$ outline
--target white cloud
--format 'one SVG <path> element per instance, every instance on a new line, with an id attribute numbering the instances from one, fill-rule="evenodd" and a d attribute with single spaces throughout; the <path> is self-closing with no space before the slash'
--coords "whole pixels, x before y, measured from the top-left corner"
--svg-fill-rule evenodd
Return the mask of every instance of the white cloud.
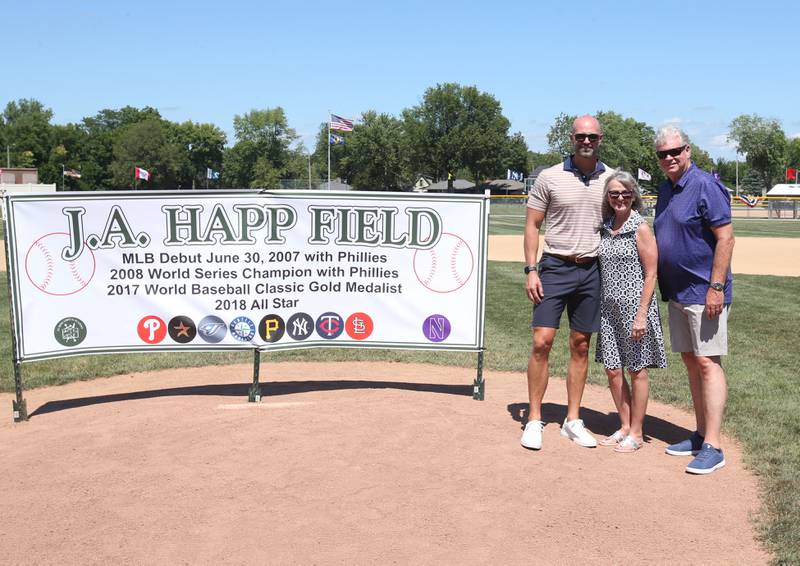
<path id="1" fill-rule="evenodd" d="M 731 149 L 735 150 L 736 146 L 736 142 L 733 140 L 728 141 L 728 133 L 715 135 L 711 139 L 711 145 L 718 148 L 722 148 Z"/>
<path id="2" fill-rule="evenodd" d="M 800 132 L 796 132 L 796 133 L 788 135 L 788 138 L 793 139 L 800 138 Z"/>

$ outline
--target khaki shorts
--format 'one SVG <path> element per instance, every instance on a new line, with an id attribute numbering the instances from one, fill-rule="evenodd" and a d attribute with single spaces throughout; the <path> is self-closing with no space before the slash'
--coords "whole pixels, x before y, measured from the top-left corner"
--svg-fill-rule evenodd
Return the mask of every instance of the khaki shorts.
<path id="1" fill-rule="evenodd" d="M 727 324 L 730 304 L 724 306 L 723 311 L 716 317 L 710 320 L 704 313 L 705 305 L 699 304 L 683 304 L 670 300 L 668 309 L 669 317 L 669 327 L 672 352 L 678 353 L 685 352 L 692 352 L 697 356 L 709 357 L 714 356 L 727 355 Z"/>

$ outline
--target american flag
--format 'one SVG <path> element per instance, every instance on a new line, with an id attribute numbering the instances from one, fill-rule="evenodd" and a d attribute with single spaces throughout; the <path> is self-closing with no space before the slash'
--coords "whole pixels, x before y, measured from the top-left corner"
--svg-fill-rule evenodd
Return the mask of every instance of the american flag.
<path id="1" fill-rule="evenodd" d="M 749 207 L 754 207 L 758 205 L 759 199 L 756 197 L 745 195 L 740 195 L 738 199 Z"/>
<path id="2" fill-rule="evenodd" d="M 345 118 L 332 114 L 330 116 L 330 130 L 349 131 L 353 131 L 353 120 Z"/>

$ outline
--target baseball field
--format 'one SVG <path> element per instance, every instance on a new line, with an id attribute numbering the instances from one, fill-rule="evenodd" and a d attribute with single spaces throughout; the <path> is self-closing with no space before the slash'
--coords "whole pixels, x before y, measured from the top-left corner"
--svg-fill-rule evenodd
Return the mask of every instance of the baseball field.
<path id="1" fill-rule="evenodd" d="M 491 236 L 487 306 L 486 401 L 472 400 L 475 354 L 338 350 L 262 355 L 262 403 L 246 403 L 253 362 L 244 354 L 88 356 L 23 365 L 30 421 L 11 423 L 11 393 L 0 394 L 9 416 L 0 422 L 0 441 L 4 455 L 0 470 L 7 483 L 0 506 L 5 519 L 0 530 L 0 555 L 4 563 L 377 563 L 753 563 L 797 560 L 800 449 L 796 447 L 800 401 L 793 381 L 796 365 L 792 323 L 800 313 L 797 256 L 800 239 L 738 238 L 734 262 L 736 301 L 731 318 L 731 355 L 726 361 L 730 386 L 725 445 L 727 467 L 706 478 L 684 474 L 685 459 L 664 455 L 663 448 L 693 430 L 687 385 L 676 356 L 667 370 L 651 372 L 652 398 L 645 427 L 646 446 L 636 454 L 620 455 L 607 448 L 584 449 L 560 437 L 557 429 L 567 410 L 563 374 L 566 361 L 564 336 L 555 347 L 545 411 L 544 449 L 533 453 L 518 446 L 528 402 L 524 371 L 529 346 L 529 308 L 521 286 L 519 236 Z M 614 432 L 616 419 L 601 367 L 593 364 L 583 404 L 586 426 L 598 436 Z M 0 328 L 0 345 L 4 351 L 3 391 L 12 391 L 8 320 Z"/>

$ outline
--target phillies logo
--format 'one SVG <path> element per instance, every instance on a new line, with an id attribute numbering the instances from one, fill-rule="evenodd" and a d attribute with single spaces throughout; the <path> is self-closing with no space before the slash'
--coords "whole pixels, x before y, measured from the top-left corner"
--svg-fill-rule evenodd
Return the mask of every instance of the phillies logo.
<path id="1" fill-rule="evenodd" d="M 161 342 L 165 337 L 167 333 L 167 327 L 163 320 L 156 316 L 150 315 L 141 319 L 137 326 L 137 332 L 141 340 L 149 344 L 156 344 Z"/>

